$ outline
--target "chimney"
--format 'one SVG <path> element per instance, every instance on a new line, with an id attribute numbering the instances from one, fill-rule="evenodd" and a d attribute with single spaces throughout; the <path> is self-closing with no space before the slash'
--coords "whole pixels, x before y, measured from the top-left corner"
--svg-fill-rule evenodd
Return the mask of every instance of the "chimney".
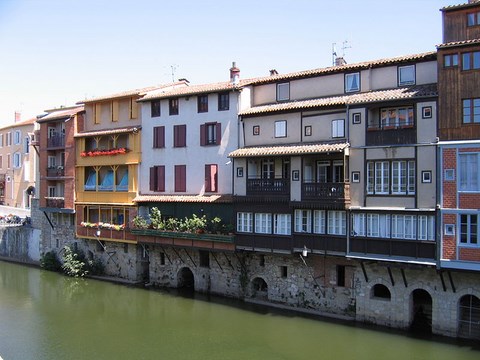
<path id="1" fill-rule="evenodd" d="M 336 57 L 335 60 L 335 66 L 339 66 L 346 65 L 347 63 L 343 57 Z"/>
<path id="2" fill-rule="evenodd" d="M 21 121 L 21 113 L 16 111 L 14 114 L 14 122 L 16 123 Z"/>
<path id="3" fill-rule="evenodd" d="M 275 69 L 271 69 L 270 71 L 269 69 L 270 75 L 271 76 L 278 75 L 278 71 Z"/>
<path id="4" fill-rule="evenodd" d="M 234 85 L 238 85 L 239 81 L 240 73 L 240 69 L 236 67 L 236 63 L 234 62 L 232 62 L 232 66 L 230 69 L 230 82 Z"/>

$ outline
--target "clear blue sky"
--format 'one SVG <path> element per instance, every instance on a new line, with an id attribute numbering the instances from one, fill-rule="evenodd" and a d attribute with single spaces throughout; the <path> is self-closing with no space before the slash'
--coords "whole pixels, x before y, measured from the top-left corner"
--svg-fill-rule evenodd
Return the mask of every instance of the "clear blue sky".
<path id="1" fill-rule="evenodd" d="M 243 78 L 269 75 L 267 71 L 274 68 L 283 73 L 330 66 L 332 62 L 332 43 L 337 43 L 337 53 L 342 53 L 342 42 L 348 41 L 345 58 L 350 63 L 431 51 L 442 41 L 441 18 L 440 7 L 468 2 L 464 0 L 242 0 L 232 1 L 194 0 L 172 1 L 150 0 L 135 1 L 129 0 L 0 0 L 0 126 L 12 124 L 15 110 L 22 111 L 22 120 L 41 113 L 46 109 L 72 104 L 83 99 L 168 82 L 172 80 L 171 67 L 175 66 L 175 79 L 184 77 L 195 84 L 228 80 L 230 64 L 235 60 Z"/>

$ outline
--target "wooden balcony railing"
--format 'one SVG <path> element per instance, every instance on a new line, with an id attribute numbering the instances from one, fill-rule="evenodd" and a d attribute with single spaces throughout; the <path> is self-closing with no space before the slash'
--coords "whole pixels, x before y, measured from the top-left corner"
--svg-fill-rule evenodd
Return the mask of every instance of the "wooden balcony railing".
<path id="1" fill-rule="evenodd" d="M 49 148 L 53 148 L 64 147 L 65 145 L 65 135 L 61 134 L 51 135 L 47 140 L 47 147 Z"/>
<path id="2" fill-rule="evenodd" d="M 349 187 L 349 183 L 339 183 L 328 182 L 324 183 L 302 183 L 302 201 L 322 201 L 332 203 L 340 203 L 349 202 L 350 198 Z"/>
<path id="3" fill-rule="evenodd" d="M 46 207 L 51 208 L 64 208 L 65 204 L 65 202 L 64 197 L 45 197 L 46 203 Z"/>
<path id="4" fill-rule="evenodd" d="M 47 171 L 47 177 L 61 177 L 65 176 L 65 172 L 63 167 L 57 167 L 53 168 L 48 168 Z"/>
<path id="5" fill-rule="evenodd" d="M 281 179 L 247 179 L 247 195 L 288 195 L 290 192 L 290 180 L 283 178 Z"/>

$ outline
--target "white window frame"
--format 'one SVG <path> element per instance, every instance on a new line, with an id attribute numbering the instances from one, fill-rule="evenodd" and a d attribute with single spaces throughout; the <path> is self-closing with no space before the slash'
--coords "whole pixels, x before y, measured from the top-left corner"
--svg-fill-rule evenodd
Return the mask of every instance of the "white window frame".
<path id="1" fill-rule="evenodd" d="M 272 232 L 272 214 L 270 213 L 255 213 L 255 233 L 266 234 L 271 234 Z"/>
<path id="2" fill-rule="evenodd" d="M 238 212 L 237 215 L 237 232 L 252 233 L 253 231 L 253 213 L 249 212 Z"/>
<path id="3" fill-rule="evenodd" d="M 363 237 L 366 236 L 366 214 L 364 213 L 353 213 L 352 216 L 352 227 L 351 232 L 352 236 L 359 236 Z"/>
<path id="4" fill-rule="evenodd" d="M 345 92 L 347 93 L 356 92 L 360 91 L 360 74 L 361 73 L 357 72 L 355 73 L 345 74 Z"/>
<path id="5" fill-rule="evenodd" d="M 392 238 L 399 239 L 403 239 L 416 240 L 416 229 L 417 225 L 416 216 L 414 215 L 393 214 L 392 217 L 392 231 L 391 229 Z"/>
<path id="6" fill-rule="evenodd" d="M 21 153 L 19 152 L 15 152 L 13 155 L 13 167 L 16 168 L 20 168 L 22 164 L 21 159 Z"/>
<path id="7" fill-rule="evenodd" d="M 4 133 L 0 134 L 0 147 L 3 147 L 4 145 L 4 134 L 2 134 Z"/>
<path id="8" fill-rule="evenodd" d="M 275 138 L 287 137 L 287 121 L 285 120 L 278 120 L 280 121 L 275 121 L 274 126 L 274 134 Z"/>
<path id="9" fill-rule="evenodd" d="M 398 69 L 398 86 L 410 85 L 414 85 L 416 82 L 416 69 L 414 63 L 413 65 L 399 66 Z"/>
<path id="10" fill-rule="evenodd" d="M 311 233 L 312 231 L 312 214 L 311 210 L 296 209 L 294 213 L 295 217 L 295 232 L 300 233 Z"/>
<path id="11" fill-rule="evenodd" d="M 343 119 L 336 119 L 331 121 L 331 130 L 332 138 L 336 138 L 345 137 L 345 120 Z"/>
<path id="12" fill-rule="evenodd" d="M 20 145 L 21 143 L 21 131 L 19 130 L 15 130 L 14 135 L 14 145 Z"/>
<path id="13" fill-rule="evenodd" d="M 477 213 L 473 214 L 464 213 L 462 214 L 458 214 L 458 224 L 460 225 L 458 233 L 458 246 L 475 247 L 480 247 L 479 220 L 479 216 Z M 473 236 L 472 227 L 475 225 L 472 225 L 472 218 L 476 216 L 476 238 L 475 236 L 476 243 L 472 242 L 472 234 Z M 467 221 L 466 226 L 463 225 L 462 220 L 462 216 L 467 216 Z M 462 237 L 465 235 L 465 241 L 462 241 Z"/>
<path id="14" fill-rule="evenodd" d="M 458 155 L 458 191 L 471 192 L 476 192 L 480 191 L 480 153 L 462 153 Z"/>
<path id="15" fill-rule="evenodd" d="M 388 194 L 389 184 L 390 172 L 389 174 L 390 169 L 390 165 L 388 161 L 375 161 L 374 164 L 374 194 Z"/>
<path id="16" fill-rule="evenodd" d="M 313 215 L 313 232 L 316 234 L 325 234 L 326 232 L 326 211 L 324 210 L 314 210 Z"/>
<path id="17" fill-rule="evenodd" d="M 283 235 L 290 235 L 291 233 L 291 214 L 274 214 L 274 234 Z"/>
<path id="18" fill-rule="evenodd" d="M 48 168 L 55 168 L 56 166 L 56 157 L 54 156 L 48 156 L 47 160 L 48 162 Z"/>
<path id="19" fill-rule="evenodd" d="M 384 238 L 390 238 L 390 215 L 387 214 L 369 213 L 367 215 L 367 237 Z"/>
<path id="20" fill-rule="evenodd" d="M 48 197 L 56 197 L 56 187 L 54 186 L 48 186 Z"/>
<path id="21" fill-rule="evenodd" d="M 277 86 L 277 101 L 286 101 L 290 100 L 290 83 L 288 82 L 284 83 L 278 83 Z"/>
<path id="22" fill-rule="evenodd" d="M 435 217 L 431 215 L 418 215 L 417 220 L 418 236 L 418 240 L 435 240 Z"/>
<path id="23" fill-rule="evenodd" d="M 344 211 L 328 211 L 328 228 L 327 230 L 328 234 L 335 235 L 346 235 L 346 212 Z"/>

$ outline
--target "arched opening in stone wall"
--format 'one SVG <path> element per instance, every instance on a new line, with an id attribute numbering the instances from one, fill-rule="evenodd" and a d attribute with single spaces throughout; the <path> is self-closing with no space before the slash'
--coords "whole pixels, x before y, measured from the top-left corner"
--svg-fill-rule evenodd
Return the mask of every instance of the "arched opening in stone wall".
<path id="1" fill-rule="evenodd" d="M 413 332 L 423 334 L 431 334 L 432 330 L 432 298 L 430 294 L 425 290 L 421 289 L 417 289 L 412 292 L 411 297 L 411 319 L 410 330 Z"/>
<path id="2" fill-rule="evenodd" d="M 473 295 L 465 295 L 460 298 L 459 304 L 458 315 L 458 336 L 465 338 L 480 339 L 480 299 Z"/>
<path id="3" fill-rule="evenodd" d="M 258 277 L 252 280 L 252 290 L 253 297 L 263 299 L 267 299 L 268 297 L 268 286 L 264 279 Z"/>
<path id="4" fill-rule="evenodd" d="M 179 270 L 177 277 L 177 288 L 181 289 L 185 289 L 194 291 L 195 289 L 194 275 L 190 269 L 186 267 L 183 268 Z"/>
<path id="5" fill-rule="evenodd" d="M 381 299 L 385 300 L 389 300 L 391 299 L 391 295 L 390 291 L 387 286 L 386 286 L 382 284 L 375 284 L 372 289 L 371 296 L 373 298 Z"/>

